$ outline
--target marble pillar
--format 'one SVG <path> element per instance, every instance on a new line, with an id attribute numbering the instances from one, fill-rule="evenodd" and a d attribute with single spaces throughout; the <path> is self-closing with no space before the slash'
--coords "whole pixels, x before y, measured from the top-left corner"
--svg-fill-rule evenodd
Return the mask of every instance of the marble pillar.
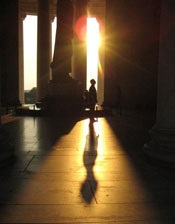
<path id="1" fill-rule="evenodd" d="M 15 157 L 15 150 L 14 145 L 13 145 L 8 132 L 5 128 L 2 123 L 1 114 L 1 109 L 0 112 L 0 168 L 10 164 L 14 159 Z M 1 82 L 2 71 L 0 68 L 0 84 Z M 0 100 L 1 98 L 1 84 L 0 86 Z M 1 99 L 0 101 L 0 109 L 1 107 Z M 0 58 L 1 60 L 1 56 Z"/>
<path id="2" fill-rule="evenodd" d="M 2 124 L 1 117 L 1 109 L 0 111 L 0 168 L 5 165 L 9 164 L 9 162 L 13 161 L 11 160 L 14 156 L 14 148 L 13 144 L 11 144 L 8 132 L 6 130 Z M 2 41 L 4 37 L 5 33 L 4 34 L 4 29 L 3 22 L 5 25 L 4 20 L 4 15 L 3 17 L 4 8 L 6 5 L 7 4 L 3 1 L 1 1 L 0 4 L 0 43 L 0 109 L 2 105 L 1 104 L 3 96 L 2 93 L 2 86 L 3 86 L 2 82 L 2 78 L 4 78 L 4 54 L 5 56 L 4 47 L 4 42 Z"/>
<path id="3" fill-rule="evenodd" d="M 84 92 L 86 88 L 86 82 L 87 64 L 87 57 L 86 40 L 84 35 L 86 35 L 86 25 L 87 9 L 87 5 L 88 1 L 86 0 L 75 0 L 74 3 L 74 29 L 73 48 L 72 68 L 72 75 L 82 83 L 83 88 Z M 81 24 L 82 22 L 82 26 L 80 28 L 79 24 Z"/>
<path id="4" fill-rule="evenodd" d="M 37 100 L 39 101 L 45 98 L 48 94 L 48 83 L 49 83 L 51 68 L 50 70 L 51 56 L 51 21 L 49 13 L 49 0 L 39 0 L 38 3 L 38 25 L 37 46 Z"/>
<path id="5" fill-rule="evenodd" d="M 71 61 L 73 51 L 72 50 L 73 27 L 73 14 L 74 14 L 72 1 L 70 0 L 65 0 L 63 1 L 57 1 L 57 24 L 56 35 L 55 46 L 52 64 L 51 63 L 52 71 L 52 76 L 53 82 L 61 83 L 65 82 L 69 82 L 72 81 L 71 77 L 70 75 L 72 70 Z"/>
<path id="6" fill-rule="evenodd" d="M 145 153 L 151 157 L 159 160 L 166 163 L 175 165 L 175 102 L 175 41 L 175 2 L 170 0 L 162 0 L 161 4 L 160 27 L 160 37 L 159 60 L 158 85 L 157 111 L 157 115 L 156 122 L 152 129 L 150 130 L 151 140 L 149 143 L 145 144 L 144 149 Z"/>
<path id="7" fill-rule="evenodd" d="M 1 80 L 2 86 L 1 88 L 3 96 L 1 100 L 2 106 L 15 106 L 19 105 L 19 36 L 18 29 L 19 25 L 18 18 L 18 0 L 8 0 L 6 1 L 2 0 L 1 2 L 2 12 L 1 16 L 2 16 L 1 24 L 2 30 L 3 28 L 1 39 L 2 48 L 1 49 L 2 59 L 1 63 L 2 75 Z"/>

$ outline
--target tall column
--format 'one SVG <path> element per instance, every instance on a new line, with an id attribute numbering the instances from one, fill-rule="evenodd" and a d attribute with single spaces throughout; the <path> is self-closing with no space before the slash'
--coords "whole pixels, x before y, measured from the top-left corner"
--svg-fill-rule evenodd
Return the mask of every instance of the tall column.
<path id="1" fill-rule="evenodd" d="M 37 53 L 37 100 L 40 100 L 46 97 L 48 93 L 48 84 L 50 76 L 50 72 L 51 54 L 51 22 L 49 14 L 49 0 L 38 0 L 38 24 Z"/>
<path id="2" fill-rule="evenodd" d="M 2 124 L 1 117 L 1 109 L 0 111 L 0 167 L 1 167 L 7 163 L 8 164 L 13 157 L 14 155 L 14 148 L 10 141 L 8 132 L 5 130 Z M 4 28 L 5 24 L 4 17 L 4 8 L 6 4 L 6 1 L 0 1 L 0 109 L 1 107 L 1 102 L 3 97 L 5 97 L 6 96 L 2 95 L 2 86 L 3 86 L 2 82 L 2 78 L 4 75 L 4 55 L 5 57 L 4 48 L 4 41 L 3 43 L 4 35 Z"/>
<path id="3" fill-rule="evenodd" d="M 74 13 L 73 9 L 73 5 L 71 0 L 65 0 L 63 1 L 57 1 L 57 23 L 56 36 L 54 53 L 52 65 L 52 74 L 53 82 L 64 82 L 71 81 L 71 77 L 68 75 L 71 73 L 72 69 L 71 62 L 72 52 L 72 48 L 73 28 L 73 13 Z"/>
<path id="4" fill-rule="evenodd" d="M 1 109 L 0 112 L 0 167 L 4 166 L 4 165 L 8 164 L 14 159 L 15 155 L 14 145 L 12 144 L 10 139 L 9 134 L 5 128 L 4 127 L 1 120 Z M 0 93 L 1 93 L 1 86 L 0 88 Z M 0 103 L 0 109 L 1 107 L 1 101 Z M 0 72 L 0 75 L 1 76 L 1 70 Z M 1 82 L 1 78 L 2 77 L 0 77 L 0 80 Z M 1 98 L 1 94 L 0 94 L 0 98 Z"/>
<path id="5" fill-rule="evenodd" d="M 86 43 L 86 39 L 83 38 L 83 35 L 86 35 L 86 28 L 87 8 L 88 0 L 75 0 L 74 3 L 74 30 L 75 32 L 73 42 L 73 57 L 72 64 L 73 70 L 72 72 L 74 77 L 80 81 L 82 83 L 83 89 L 84 91 L 86 88 L 86 83 L 87 63 L 87 56 Z"/>
<path id="6" fill-rule="evenodd" d="M 5 1 L 1 1 L 1 2 L 3 9 L 2 14 L 4 19 L 0 22 L 3 24 L 3 32 L 1 41 L 2 43 L 2 49 L 3 57 L 2 70 L 3 70 L 1 79 L 2 83 L 2 94 L 3 92 L 2 102 L 3 106 L 15 106 L 19 104 L 19 59 L 18 55 L 19 55 L 18 23 L 18 0 L 9 0 Z"/>
<path id="7" fill-rule="evenodd" d="M 157 115 L 156 122 L 151 131 L 150 130 L 151 140 L 149 143 L 145 144 L 144 149 L 147 154 L 152 157 L 168 163 L 175 164 L 175 2 L 170 0 L 162 0 L 161 6 L 160 27 L 160 38 L 159 61 L 158 86 L 157 111 Z"/>
<path id="8" fill-rule="evenodd" d="M 23 20 L 25 19 L 26 15 L 19 12 L 19 99 L 21 104 L 24 104 L 24 57 L 23 40 Z"/>

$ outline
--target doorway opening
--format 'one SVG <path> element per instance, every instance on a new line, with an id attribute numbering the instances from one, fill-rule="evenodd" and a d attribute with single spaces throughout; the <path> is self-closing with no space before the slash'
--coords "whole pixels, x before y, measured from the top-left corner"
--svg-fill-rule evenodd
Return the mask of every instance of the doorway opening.
<path id="1" fill-rule="evenodd" d="M 37 57 L 37 16 L 35 16 L 27 15 L 24 21 L 23 22 L 23 38 L 24 60 L 24 103 L 26 104 L 30 104 L 35 103 L 36 99 L 36 81 Z"/>
<path id="2" fill-rule="evenodd" d="M 27 15 L 24 21 L 23 22 L 23 36 L 24 62 L 24 103 L 27 104 L 34 104 L 36 101 L 37 75 L 37 16 L 31 15 Z M 51 30 L 52 28 L 52 56 L 53 54 L 55 41 L 56 25 L 56 16 L 52 23 Z"/>
<path id="3" fill-rule="evenodd" d="M 104 84 L 102 70 L 102 65 L 100 61 L 100 47 L 101 41 L 100 28 L 100 24 L 97 19 L 98 18 L 92 17 L 88 17 L 87 20 L 87 66 L 86 85 L 86 89 L 89 89 L 90 85 L 90 81 L 91 79 L 95 79 L 96 81 L 96 86 L 98 99 L 98 103 L 101 104 L 103 103 L 104 88 L 103 87 Z"/>

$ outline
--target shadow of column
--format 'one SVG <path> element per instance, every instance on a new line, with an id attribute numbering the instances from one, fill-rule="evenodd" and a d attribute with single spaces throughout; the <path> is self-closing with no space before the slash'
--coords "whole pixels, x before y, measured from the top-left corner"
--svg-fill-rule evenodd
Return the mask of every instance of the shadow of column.
<path id="1" fill-rule="evenodd" d="M 93 198 L 97 188 L 98 183 L 94 175 L 93 168 L 95 164 L 95 161 L 97 157 L 98 138 L 99 137 L 96 133 L 94 129 L 94 124 L 95 123 L 91 122 L 89 124 L 89 133 L 86 137 L 86 141 L 84 150 L 83 159 L 84 165 L 86 169 L 86 173 L 87 172 L 85 181 L 82 184 L 81 189 L 81 193 L 84 200 L 89 204 L 91 203 L 92 199 Z"/>

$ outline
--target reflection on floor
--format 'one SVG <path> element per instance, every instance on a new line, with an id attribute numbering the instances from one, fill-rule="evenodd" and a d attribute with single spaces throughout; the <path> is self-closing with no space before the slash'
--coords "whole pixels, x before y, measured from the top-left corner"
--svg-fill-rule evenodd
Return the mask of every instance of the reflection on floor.
<path id="1" fill-rule="evenodd" d="M 4 118 L 3 122 L 11 137 L 11 140 L 15 146 L 17 159 L 14 164 L 8 166 L 1 170 L 0 187 L 0 223 L 132 223 L 136 224 L 149 223 L 175 223 L 175 217 L 174 209 L 175 203 L 175 193 L 174 189 L 175 185 L 174 171 L 148 160 L 145 156 L 142 151 L 143 144 L 149 140 L 148 130 L 150 129 L 154 122 L 150 116 L 144 115 L 137 116 L 121 115 L 116 114 L 105 118 L 99 118 L 97 122 L 90 123 L 88 119 L 84 119 L 45 117 L 8 117 Z"/>

